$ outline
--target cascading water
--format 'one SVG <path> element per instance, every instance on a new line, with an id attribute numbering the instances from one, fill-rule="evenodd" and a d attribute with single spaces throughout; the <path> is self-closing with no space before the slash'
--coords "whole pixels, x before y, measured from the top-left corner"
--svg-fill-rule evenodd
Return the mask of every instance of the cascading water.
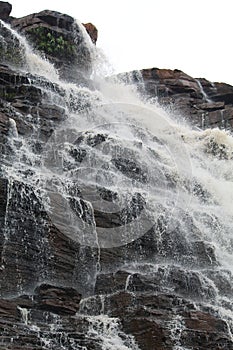
<path id="1" fill-rule="evenodd" d="M 140 349 L 136 341 L 121 330 L 119 320 L 110 309 L 110 300 L 116 291 L 109 288 L 108 292 L 100 290 L 98 296 L 98 282 L 103 275 L 113 274 L 122 269 L 126 275 L 122 290 L 132 298 L 137 298 L 137 278 L 151 292 L 177 295 L 192 303 L 193 312 L 207 310 L 226 322 L 230 350 L 233 343 L 233 309 L 232 305 L 233 285 L 233 241 L 232 237 L 233 217 L 232 207 L 233 193 L 233 140 L 230 133 L 217 129 L 198 131 L 187 125 L 181 125 L 157 105 L 146 101 L 138 95 L 134 86 L 125 84 L 112 79 L 102 80 L 95 77 L 93 89 L 62 81 L 51 64 L 35 54 L 24 39 L 1 21 L 1 26 L 17 39 L 27 63 L 21 71 L 28 70 L 31 85 L 40 88 L 43 100 L 64 110 L 65 117 L 58 123 L 50 135 L 42 135 L 42 119 L 34 120 L 28 113 L 27 122 L 33 125 L 30 136 L 19 135 L 13 120 L 1 170 L 2 176 L 9 179 L 7 186 L 7 199 L 1 260 L 3 281 L 2 296 L 16 297 L 23 294 L 29 294 L 35 286 L 44 282 L 65 285 L 76 288 L 82 295 L 80 311 L 74 316 L 76 324 L 82 323 L 80 334 L 84 334 L 91 339 L 92 349 Z M 69 325 L 62 325 L 59 316 L 43 315 L 52 324 L 46 328 L 40 320 L 36 322 L 32 312 L 20 308 L 22 322 L 29 332 L 36 334 L 42 349 L 89 349 L 83 337 L 67 336 Z M 47 233 L 48 222 L 52 223 L 58 230 L 74 244 L 75 266 L 68 277 L 57 274 L 51 262 L 53 253 Z M 25 230 L 21 244 L 23 252 L 16 252 L 15 288 L 9 292 L 7 286 L 9 243 L 20 232 L 19 216 L 24 206 L 35 227 L 33 237 L 29 239 L 30 231 Z M 192 348 L 183 344 L 182 335 L 187 330 L 183 315 L 177 314 L 170 318 L 165 325 L 172 345 L 168 348 L 188 350 Z M 36 266 L 30 279 L 26 278 L 19 269 L 17 260 L 22 253 L 26 256 L 33 239 L 37 246 Z M 114 252 L 112 261 L 106 261 L 105 254 Z M 86 43 L 88 50 L 95 50 L 87 39 Z M 20 220 L 26 222 L 27 218 L 23 216 Z"/>

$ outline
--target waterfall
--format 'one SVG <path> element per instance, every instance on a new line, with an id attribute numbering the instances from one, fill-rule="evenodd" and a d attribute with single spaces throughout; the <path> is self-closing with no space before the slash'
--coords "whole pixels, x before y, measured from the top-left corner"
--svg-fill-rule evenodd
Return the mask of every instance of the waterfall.
<path id="1" fill-rule="evenodd" d="M 11 28 L 10 25 L 0 20 L 0 27 L 2 27 L 8 31 L 9 32 L 10 32 L 14 40 L 18 42 L 20 47 L 20 52 L 24 52 L 25 62 L 25 66 L 20 68 L 22 68 L 27 72 L 48 78 L 49 79 L 54 82 L 58 80 L 58 76 L 56 71 L 53 66 L 48 61 L 44 59 L 34 52 L 32 48 L 30 46 L 25 38 L 16 31 Z"/>
<path id="2" fill-rule="evenodd" d="M 93 89 L 61 80 L 53 65 L 33 51 L 26 39 L 1 21 L 1 25 L 17 39 L 26 58 L 26 65 L 17 68 L 20 74 L 30 73 L 30 84 L 42 90 L 43 100 L 64 110 L 64 119 L 56 125 L 51 135 L 41 136 L 42 121 L 39 115 L 37 121 L 28 113 L 27 122 L 33 125 L 31 134 L 23 136 L 18 132 L 15 122 L 11 120 L 8 149 L 1 171 L 4 177 L 10 179 L 7 185 L 8 197 L 2 260 L 5 282 L 7 278 L 7 256 L 11 239 L 16 239 L 20 224 L 17 211 L 27 205 L 27 215 L 36 224 L 33 239 L 39 248 L 34 271 L 28 281 L 21 273 L 16 259 L 15 290 L 10 293 L 3 289 L 2 295 L 16 296 L 30 293 L 33 288 L 42 282 L 66 285 L 79 289 L 88 312 L 81 310 L 75 317 L 83 322 L 82 331 L 99 344 L 101 349 L 140 349 L 135 340 L 123 332 L 118 318 L 107 313 L 94 296 L 94 291 L 101 274 L 115 273 L 119 270 L 127 272 L 122 288 L 132 298 L 136 297 L 134 283 L 137 278 L 148 286 L 148 291 L 154 282 L 158 291 L 183 297 L 193 304 L 194 310 L 209 310 L 226 322 L 231 340 L 233 329 L 233 308 L 232 303 L 233 281 L 233 241 L 232 237 L 233 217 L 233 139 L 230 131 L 215 129 L 197 130 L 186 124 L 182 124 L 156 104 L 147 102 L 137 91 L 134 85 L 125 83 L 124 79 L 104 79 L 93 74 Z M 36 334 L 44 349 L 86 349 L 85 340 L 81 346 L 75 338 L 65 337 L 67 325 L 62 328 L 59 316 L 51 321 L 50 329 L 44 329 L 25 308 L 19 308 L 24 326 Z M 69 277 L 60 276 L 51 265 L 53 252 L 47 235 L 48 219 L 57 230 L 74 243 L 76 266 Z M 182 316 L 176 315 L 167 322 L 167 329 L 174 349 L 189 349 L 182 345 L 182 333 L 186 329 Z M 111 267 L 103 260 L 103 254 L 114 251 L 122 258 L 113 262 Z M 94 65 L 100 56 L 89 39 L 86 44 L 94 54 Z M 24 233 L 21 245 L 31 249 L 32 242 L 26 243 L 30 234 L 29 230 Z M 145 249 L 141 244 L 147 236 L 151 243 Z M 204 98 L 208 100 L 198 80 Z M 100 300 L 105 292 L 100 291 Z"/>
<path id="3" fill-rule="evenodd" d="M 211 104 L 212 101 L 208 96 L 204 90 L 204 89 L 200 81 L 201 80 L 196 79 L 196 81 L 199 87 L 204 100 L 207 102 L 210 102 Z"/>

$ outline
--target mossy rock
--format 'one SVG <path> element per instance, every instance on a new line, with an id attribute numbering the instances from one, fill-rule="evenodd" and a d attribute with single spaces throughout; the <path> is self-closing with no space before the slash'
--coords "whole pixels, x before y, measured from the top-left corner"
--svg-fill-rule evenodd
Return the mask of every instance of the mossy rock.
<path id="1" fill-rule="evenodd" d="M 56 57 L 60 59 L 64 59 L 65 58 L 71 60 L 75 59 L 76 49 L 75 45 L 72 40 L 66 37 L 62 34 L 56 31 L 54 31 L 46 27 L 40 26 L 41 27 L 32 28 L 27 31 L 26 35 L 29 40 L 35 48 L 47 55 Z"/>

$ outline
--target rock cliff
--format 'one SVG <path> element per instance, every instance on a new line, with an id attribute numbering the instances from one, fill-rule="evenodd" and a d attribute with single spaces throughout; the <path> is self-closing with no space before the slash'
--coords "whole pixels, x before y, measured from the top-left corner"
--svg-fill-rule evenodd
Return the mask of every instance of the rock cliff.
<path id="1" fill-rule="evenodd" d="M 233 125 L 233 86 L 224 83 L 210 82 L 203 78 L 195 79 L 191 77 L 179 70 L 173 70 L 153 68 L 151 69 L 144 69 L 141 71 L 143 79 L 145 83 L 145 89 L 148 96 L 157 98 L 160 104 L 183 116 L 190 120 L 201 128 L 213 127 L 217 127 L 225 129 L 232 129 Z"/>
<path id="2" fill-rule="evenodd" d="M 108 128 L 83 131 L 72 136 L 72 141 L 62 134 L 64 123 L 74 114 L 80 118 L 87 113 L 89 119 L 93 118 L 88 87 L 93 87 L 90 79 L 92 55 L 85 41 L 84 28 L 75 22 L 72 17 L 48 10 L 18 19 L 9 17 L 11 9 L 9 4 L 0 1 L 0 17 L 27 38 L 31 44 L 55 65 L 63 79 L 79 85 L 79 91 L 65 89 L 64 85 L 28 71 L 20 37 L 15 36 L 7 25 L 0 24 L 0 137 L 0 251 L 1 255 L 0 276 L 0 349 L 24 350 L 49 349 L 115 349 L 168 350 L 177 349 L 209 350 L 233 349 L 232 323 L 215 308 L 215 300 L 220 295 L 223 309 L 232 312 L 232 306 L 228 302 L 233 296 L 233 279 L 230 271 L 220 266 L 215 248 L 201 233 L 191 213 L 182 214 L 183 222 L 175 221 L 170 225 L 167 221 L 169 213 L 164 210 L 147 231 L 121 245 L 105 246 L 98 239 L 92 244 L 77 239 L 70 224 L 72 217 L 65 214 L 67 202 L 82 222 L 81 230 L 85 233 L 86 228 L 112 230 L 134 222 L 145 210 L 147 197 L 137 191 L 131 193 L 124 208 L 112 211 L 97 207 L 90 208 L 86 199 L 95 202 L 97 196 L 90 184 L 73 182 L 67 177 L 62 185 L 66 190 L 66 202 L 56 189 L 61 187 L 53 178 L 43 189 L 41 185 L 44 173 L 43 161 L 49 163 L 46 169 L 53 169 L 54 158 L 60 158 L 54 147 L 60 145 L 51 142 L 58 129 L 65 141 L 65 148 L 60 150 L 65 155 L 62 161 L 63 175 L 81 168 L 88 157 L 99 147 L 103 147 L 103 158 L 111 145 L 115 152 L 103 167 L 119 173 L 131 181 L 144 185 L 149 183 L 149 173 L 137 154 L 144 147 L 136 140 L 132 149 L 110 136 Z M 231 129 L 233 125 L 233 87 L 223 83 L 211 83 L 204 79 L 194 79 L 182 72 L 153 68 L 141 70 L 144 98 L 157 100 L 165 108 L 182 116 L 201 128 L 216 127 Z M 113 191 L 105 186 L 99 186 L 96 191 L 109 208 L 116 203 L 120 190 Z M 192 195 L 211 206 L 208 193 L 198 182 L 192 188 Z M 97 29 L 89 23 L 84 26 L 93 43 L 97 41 Z M 218 224 L 218 220 L 206 215 L 205 220 L 213 231 Z M 174 181 L 164 172 L 168 189 L 175 187 Z M 56 202 L 56 217 L 46 208 Z M 162 143 L 154 138 L 158 151 Z M 141 85 L 140 81 L 135 76 L 135 83 Z M 45 188 L 50 197 L 45 198 Z M 46 160 L 41 157 L 46 152 Z M 181 186 L 189 186 L 188 181 Z M 137 130 L 138 135 L 143 131 Z"/>

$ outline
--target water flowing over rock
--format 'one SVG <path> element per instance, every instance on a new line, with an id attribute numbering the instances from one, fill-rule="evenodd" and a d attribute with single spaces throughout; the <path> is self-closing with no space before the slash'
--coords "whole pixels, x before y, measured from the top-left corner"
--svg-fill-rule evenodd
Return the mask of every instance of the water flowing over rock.
<path id="1" fill-rule="evenodd" d="M 175 113 L 185 116 L 201 128 L 216 127 L 224 129 L 233 129 L 233 87 L 228 84 L 222 83 L 214 83 L 210 82 L 205 79 L 195 79 L 191 77 L 179 70 L 173 70 L 153 68 L 151 69 L 145 69 L 141 71 L 143 80 L 145 83 L 145 88 L 146 92 L 150 97 L 157 98 L 160 104 L 164 105 Z"/>
<path id="2" fill-rule="evenodd" d="M 72 17 L 54 11 L 47 10 L 17 19 L 11 19 L 11 26 L 24 35 L 35 48 L 41 52 L 52 62 L 59 71 L 61 77 L 71 81 L 75 80 L 79 82 L 90 74 L 92 57 L 87 44 L 86 39 L 83 34 L 84 28 L 81 28 Z M 84 25 L 93 42 L 97 42 L 97 30 L 93 24 L 89 23 Z"/>
<path id="3" fill-rule="evenodd" d="M 0 22 L 0 257 L 0 349 L 23 350 L 69 349 L 92 350 L 233 350 L 233 254 L 232 224 L 233 174 L 232 103 L 233 87 L 222 83 L 211 83 L 204 79 L 195 79 L 182 72 L 155 68 L 99 80 L 90 77 L 98 56 L 96 28 L 88 22 L 86 29 L 70 16 L 47 10 L 18 19 L 5 16 L 10 25 Z M 4 3 L 0 1 L 0 13 L 4 11 Z"/>

